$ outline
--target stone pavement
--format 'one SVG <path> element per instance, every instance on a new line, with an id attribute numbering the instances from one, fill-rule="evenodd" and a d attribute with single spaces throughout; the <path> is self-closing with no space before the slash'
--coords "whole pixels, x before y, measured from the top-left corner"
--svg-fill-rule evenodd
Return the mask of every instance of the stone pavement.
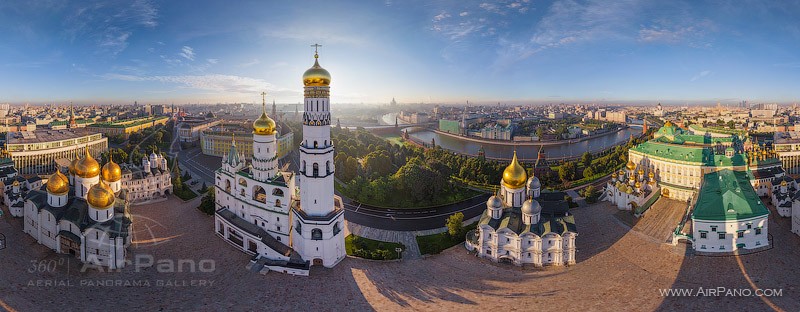
<path id="1" fill-rule="evenodd" d="M 421 254 L 416 239 L 416 235 L 426 235 L 434 233 L 422 234 L 417 234 L 413 231 L 394 231 L 378 229 L 364 226 L 351 222 L 347 222 L 345 233 L 345 235 L 354 234 L 358 236 L 380 241 L 401 243 L 406 246 L 406 250 L 403 253 L 403 260 L 417 259 L 421 257 Z M 427 231 L 419 231 L 422 232 L 429 232 Z"/>

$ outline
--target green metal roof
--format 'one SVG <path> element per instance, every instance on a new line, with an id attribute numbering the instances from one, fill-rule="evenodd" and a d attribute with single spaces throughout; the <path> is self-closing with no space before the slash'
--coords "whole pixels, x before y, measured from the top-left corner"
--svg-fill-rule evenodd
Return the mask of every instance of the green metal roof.
<path id="1" fill-rule="evenodd" d="M 769 212 L 752 187 L 745 171 L 734 171 L 726 169 L 720 171 L 709 173 L 703 177 L 703 181 L 693 213 L 692 218 L 696 220 L 704 220 L 719 221 L 745 219 L 768 215 Z"/>
<path id="2" fill-rule="evenodd" d="M 736 154 L 732 157 L 728 157 L 724 155 L 716 155 L 711 149 L 701 146 L 692 146 L 664 143 L 651 141 L 647 141 L 635 146 L 631 150 L 637 152 L 653 157 L 658 157 L 676 161 L 691 163 L 701 164 L 705 166 L 743 166 L 747 164 L 742 154 Z"/>

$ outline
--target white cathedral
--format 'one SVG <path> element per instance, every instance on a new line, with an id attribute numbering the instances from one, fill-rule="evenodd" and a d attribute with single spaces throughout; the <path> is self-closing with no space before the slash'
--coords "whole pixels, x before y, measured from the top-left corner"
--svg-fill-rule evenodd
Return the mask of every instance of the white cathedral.
<path id="1" fill-rule="evenodd" d="M 334 147 L 330 137 L 331 116 L 329 102 L 330 74 L 318 64 L 318 55 L 315 51 L 315 64 L 303 74 L 304 94 L 303 139 L 299 149 L 300 161 L 298 173 L 278 170 L 276 123 L 267 115 L 263 99 L 261 116 L 253 122 L 253 155 L 251 163 L 247 164 L 244 156 L 237 151 L 235 143 L 223 158 L 223 165 L 215 174 L 215 193 L 216 199 L 215 230 L 225 241 L 253 257 L 248 267 L 253 271 L 260 272 L 276 271 L 296 275 L 308 275 L 311 264 L 332 268 L 345 257 L 344 228 L 344 211 L 341 198 L 334 194 Z"/>
<path id="2" fill-rule="evenodd" d="M 29 191 L 25 197 L 23 212 L 24 222 L 24 231 L 33 237 L 39 243 L 59 253 L 72 255 L 86 263 L 114 269 L 122 268 L 125 264 L 126 249 L 131 241 L 131 220 L 124 190 L 121 185 L 121 168 L 112 159 L 101 168 L 99 164 L 87 151 L 82 159 L 75 158 L 69 166 L 69 178 L 58 170 L 48 178 L 45 190 L 35 189 Z"/>
<path id="3" fill-rule="evenodd" d="M 576 263 L 575 253 L 576 249 L 575 241 L 577 234 L 574 217 L 567 212 L 569 208 L 562 193 L 541 193 L 541 184 L 538 178 L 532 175 L 528 179 L 526 169 L 519 163 L 515 152 L 511 162 L 504 171 L 501 181 L 499 194 L 490 197 L 487 202 L 487 209 L 481 217 L 476 230 L 467 233 L 465 247 L 471 251 L 476 251 L 478 256 L 490 259 L 495 262 L 508 262 L 516 265 L 551 266 L 570 265 Z"/>

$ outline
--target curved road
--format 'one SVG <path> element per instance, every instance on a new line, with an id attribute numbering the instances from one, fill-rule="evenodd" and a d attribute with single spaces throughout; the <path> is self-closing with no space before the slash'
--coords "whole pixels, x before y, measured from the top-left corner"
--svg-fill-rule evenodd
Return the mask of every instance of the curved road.
<path id="1" fill-rule="evenodd" d="M 343 197 L 345 209 L 345 218 L 347 221 L 374 228 L 399 231 L 411 231 L 435 229 L 444 227 L 449 216 L 457 212 L 463 212 L 465 221 L 481 214 L 486 208 L 486 202 L 490 195 L 485 193 L 462 202 L 438 207 L 415 209 L 391 209 L 374 207 L 351 201 Z"/>

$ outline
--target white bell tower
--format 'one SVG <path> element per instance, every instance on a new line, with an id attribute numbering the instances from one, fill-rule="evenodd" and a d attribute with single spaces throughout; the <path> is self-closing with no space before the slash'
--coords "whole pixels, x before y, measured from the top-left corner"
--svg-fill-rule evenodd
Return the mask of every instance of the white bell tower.
<path id="1" fill-rule="evenodd" d="M 345 257 L 344 240 L 344 216 L 341 199 L 335 200 L 334 191 L 334 147 L 331 141 L 331 117 L 329 104 L 330 74 L 318 64 L 318 54 L 316 50 L 320 45 L 315 44 L 315 64 L 303 74 L 304 92 L 303 137 L 299 148 L 300 160 L 298 177 L 300 188 L 300 201 L 299 208 L 294 208 L 293 213 L 296 219 L 292 232 L 292 247 L 300 253 L 305 260 L 311 261 L 312 265 L 321 265 L 331 268 Z"/>

